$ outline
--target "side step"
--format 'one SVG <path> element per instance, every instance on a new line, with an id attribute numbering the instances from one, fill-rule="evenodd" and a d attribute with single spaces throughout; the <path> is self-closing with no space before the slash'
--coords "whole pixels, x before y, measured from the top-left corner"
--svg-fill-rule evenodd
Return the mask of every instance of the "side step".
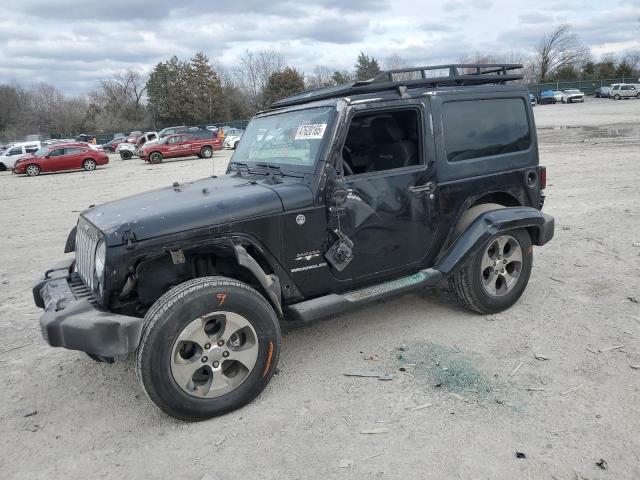
<path id="1" fill-rule="evenodd" d="M 289 316 L 296 321 L 308 322 L 332 315 L 407 291 L 422 287 L 435 285 L 442 279 L 443 275 L 440 271 L 433 269 L 425 269 L 415 274 L 342 294 L 332 294 L 295 304 L 288 307 Z"/>

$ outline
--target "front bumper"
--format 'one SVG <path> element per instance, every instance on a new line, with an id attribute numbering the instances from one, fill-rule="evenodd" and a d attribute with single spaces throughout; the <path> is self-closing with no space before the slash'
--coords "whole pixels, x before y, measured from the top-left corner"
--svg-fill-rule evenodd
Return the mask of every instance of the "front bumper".
<path id="1" fill-rule="evenodd" d="M 71 271 L 75 260 L 69 259 L 57 264 L 45 273 L 44 277 L 33 286 L 34 303 L 45 310 L 39 320 L 43 337 L 51 347 L 59 347 L 86 352 L 95 356 L 108 358 L 133 352 L 138 346 L 141 334 L 143 319 L 115 314 L 103 309 L 94 301 L 90 292 L 81 282 L 78 275 Z"/>

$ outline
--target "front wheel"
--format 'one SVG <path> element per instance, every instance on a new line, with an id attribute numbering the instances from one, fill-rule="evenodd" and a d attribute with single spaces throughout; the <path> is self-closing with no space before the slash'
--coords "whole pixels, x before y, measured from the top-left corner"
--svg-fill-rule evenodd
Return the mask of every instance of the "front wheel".
<path id="1" fill-rule="evenodd" d="M 163 157 L 161 153 L 157 152 L 153 152 L 149 157 L 149 162 L 152 164 L 158 164 L 162 162 L 163 161 Z"/>
<path id="2" fill-rule="evenodd" d="M 203 420 L 230 412 L 247 404 L 259 395 L 271 379 L 278 361 L 281 334 L 277 317 L 272 307 L 256 290 L 241 282 L 223 277 L 206 277 L 188 281 L 167 292 L 154 304 L 145 317 L 142 338 L 137 351 L 136 372 L 147 395 L 162 411 L 176 418 L 189 421 Z"/>
<path id="3" fill-rule="evenodd" d="M 619 94 L 617 94 L 613 96 L 614 100 L 620 100 L 620 98 L 621 98 Z"/>
<path id="4" fill-rule="evenodd" d="M 83 161 L 82 166 L 86 171 L 92 171 L 96 169 L 96 163 L 94 160 L 90 159 L 87 159 Z"/>
<path id="5" fill-rule="evenodd" d="M 449 277 L 449 286 L 458 298 L 468 309 L 487 314 L 502 312 L 512 306 L 520 297 L 526 288 L 531 274 L 533 258 L 531 238 L 526 230 L 515 230 L 499 233 L 490 239 L 485 246 L 472 257 L 457 271 Z"/>
<path id="6" fill-rule="evenodd" d="M 211 147 L 206 146 L 202 148 L 200 152 L 200 157 L 203 158 L 211 158 L 213 155 L 213 151 Z"/>
<path id="7" fill-rule="evenodd" d="M 39 175 L 41 170 L 39 166 L 35 164 L 31 164 L 26 167 L 25 172 L 28 176 L 35 176 Z"/>
<path id="8" fill-rule="evenodd" d="M 129 160 L 133 157 L 133 153 L 131 151 L 127 150 L 123 150 L 119 152 L 122 160 Z"/>

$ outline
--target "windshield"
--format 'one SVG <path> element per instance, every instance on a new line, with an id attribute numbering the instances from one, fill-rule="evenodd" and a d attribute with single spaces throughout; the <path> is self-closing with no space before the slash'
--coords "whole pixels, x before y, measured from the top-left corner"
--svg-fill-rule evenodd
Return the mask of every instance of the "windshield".
<path id="1" fill-rule="evenodd" d="M 566 90 L 565 93 L 569 93 L 571 94 L 576 93 L 580 93 L 580 91 L 576 89 L 568 89 L 570 90 Z"/>
<path id="2" fill-rule="evenodd" d="M 48 153 L 49 149 L 49 147 L 42 147 L 33 153 L 34 156 L 38 157 L 42 157 Z"/>
<path id="3" fill-rule="evenodd" d="M 233 157 L 233 161 L 276 164 L 276 165 L 302 167 L 297 169 L 307 170 L 313 167 L 318 158 L 323 139 L 328 135 L 336 114 L 335 107 L 319 107 L 302 110 L 293 111 L 253 119 L 242 135 L 242 139 Z"/>
<path id="4" fill-rule="evenodd" d="M 170 137 L 166 136 L 168 137 L 163 137 L 157 142 L 160 144 L 164 144 L 168 142 L 166 141 L 168 141 Z"/>

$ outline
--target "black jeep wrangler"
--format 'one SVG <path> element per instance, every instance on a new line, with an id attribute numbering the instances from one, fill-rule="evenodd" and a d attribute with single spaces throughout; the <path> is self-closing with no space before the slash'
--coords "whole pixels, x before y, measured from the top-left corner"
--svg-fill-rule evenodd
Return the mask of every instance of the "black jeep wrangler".
<path id="1" fill-rule="evenodd" d="M 44 309 L 40 322 L 44 338 L 53 346 L 83 351 L 102 362 L 135 352 L 138 377 L 150 399 L 167 414 L 185 420 L 205 419 L 239 408 L 254 399 L 265 387 L 274 373 L 280 350 L 280 319 L 306 322 L 411 289 L 433 285 L 446 279 L 460 301 L 475 312 L 492 313 L 508 309 L 523 294 L 532 270 L 532 245 L 543 245 L 554 236 L 554 219 L 541 212 L 547 171 L 539 166 L 535 125 L 526 87 L 507 83 L 520 78 L 518 65 L 450 65 L 388 71 L 369 81 L 305 92 L 283 100 L 251 120 L 224 176 L 208 178 L 141 194 L 85 210 L 67 240 L 65 251 L 76 255 L 50 269 L 32 290 L 36 305 Z"/>

